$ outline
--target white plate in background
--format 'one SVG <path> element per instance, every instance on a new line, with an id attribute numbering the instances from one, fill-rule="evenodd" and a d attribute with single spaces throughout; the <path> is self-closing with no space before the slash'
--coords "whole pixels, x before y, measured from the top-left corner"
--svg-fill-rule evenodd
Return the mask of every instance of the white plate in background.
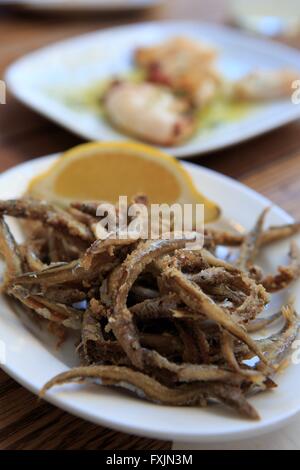
<path id="1" fill-rule="evenodd" d="M 221 406 L 210 406 L 203 409 L 196 407 L 175 407 L 153 404 L 130 395 L 124 391 L 92 385 L 70 385 L 55 388 L 46 395 L 47 400 L 65 410 L 90 421 L 122 431 L 160 439 L 191 442 L 216 442 L 234 440 L 258 435 L 279 427 L 300 411 L 300 365 L 291 364 L 276 379 L 279 385 L 276 389 L 251 398 L 251 402 L 257 409 L 261 416 L 261 421 L 252 421 L 241 417 Z M 5 296 L 0 296 L 0 341 L 5 347 L 5 362 L 2 366 L 7 373 L 31 391 L 36 394 L 47 380 L 75 364 L 77 356 L 73 342 L 66 343 L 62 349 L 56 350 L 51 336 L 37 327 L 30 321 L 23 322 L 14 312 L 12 305 Z M 207 197 L 221 204 L 225 218 L 238 222 L 241 226 L 250 229 L 261 210 L 271 204 L 268 200 L 234 180 L 212 171 L 189 163 L 185 163 L 197 186 Z M 19 197 L 23 194 L 30 179 L 48 167 L 55 157 L 45 157 L 22 164 L 0 175 L 0 199 Z M 275 271 L 277 265 L 286 263 L 289 241 L 283 241 L 264 249 L 260 262 L 266 272 Z M 300 311 L 300 290 L 298 281 L 289 292 L 275 296 L 271 307 L 276 311 L 291 293 L 296 299 L 296 308 Z M 276 206 L 272 206 L 267 222 L 271 225 L 290 223 L 292 217 Z"/>
<path id="2" fill-rule="evenodd" d="M 171 22 L 157 22 L 118 27 L 87 34 L 57 43 L 23 57 L 9 67 L 6 74 L 6 82 L 12 93 L 29 106 L 49 118 L 80 136 L 89 140 L 129 140 L 127 136 L 113 129 L 96 107 L 75 104 L 82 91 L 98 82 L 115 76 L 127 74 L 132 68 L 132 60 L 133 52 L 137 46 L 153 44 L 178 35 L 189 37 L 214 44 L 219 49 L 219 68 L 227 78 L 237 78 L 258 67 L 274 69 L 284 67 L 291 67 L 299 71 L 300 79 L 300 52 L 275 43 L 257 39 L 237 31 L 221 26 L 195 22 Z M 210 129 L 201 130 L 191 139 L 179 146 L 166 149 L 174 156 L 185 157 L 220 149 L 256 136 L 300 118 L 300 105 L 293 104 L 290 98 L 259 105 L 236 121 L 223 122 Z"/>
<path id="3" fill-rule="evenodd" d="M 18 6 L 28 10 L 45 11 L 45 12 L 53 10 L 55 11 L 72 12 L 91 12 L 132 10 L 148 8 L 159 4 L 163 2 L 163 0 L 0 0 L 0 5 L 3 4 L 10 6 Z"/>

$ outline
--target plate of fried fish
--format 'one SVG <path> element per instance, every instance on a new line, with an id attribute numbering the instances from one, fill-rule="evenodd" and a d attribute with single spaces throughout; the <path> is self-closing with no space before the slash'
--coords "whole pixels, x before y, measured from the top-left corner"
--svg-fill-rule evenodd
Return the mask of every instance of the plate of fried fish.
<path id="1" fill-rule="evenodd" d="M 80 192 L 71 199 L 39 198 L 31 187 L 41 188 L 51 181 L 57 197 L 61 192 L 61 184 L 72 180 L 81 159 L 91 159 L 82 174 L 97 160 L 101 168 L 119 144 L 106 144 L 86 144 L 62 156 L 50 156 L 27 162 L 0 175 L 0 241 L 2 284 L 0 326 L 2 368 L 24 386 L 59 407 L 93 422 L 140 435 L 184 441 L 219 441 L 248 437 L 269 431 L 283 424 L 300 411 L 300 397 L 295 391 L 300 385 L 299 362 L 299 282 L 300 270 L 299 237 L 300 225 L 278 207 L 248 188 L 224 176 L 189 163 L 182 164 L 136 144 L 129 148 L 135 158 L 147 157 L 169 169 L 176 163 L 198 191 L 205 195 L 204 205 L 213 200 L 220 210 L 211 212 L 209 222 L 204 224 L 201 245 L 193 243 L 196 231 L 177 233 L 172 225 L 167 237 L 162 230 L 157 237 L 121 236 L 121 230 L 105 232 L 107 219 L 99 236 L 99 226 L 104 220 L 98 211 L 101 201 L 86 199 L 90 192 Z M 139 194 L 131 199 L 126 217 L 131 224 L 138 216 L 140 225 L 149 220 L 140 214 L 151 204 L 146 195 Z M 139 211 L 131 211 L 137 202 Z"/>
<path id="2" fill-rule="evenodd" d="M 20 59 L 10 66 L 6 74 L 7 85 L 16 96 L 29 106 L 70 130 L 89 140 L 121 140 L 134 139 L 165 148 L 175 156 L 182 157 L 208 152 L 249 139 L 299 118 L 300 110 L 292 101 L 300 77 L 299 52 L 281 45 L 254 38 L 222 26 L 195 22 L 157 22 L 118 27 L 88 34 L 64 41 L 34 52 Z"/>

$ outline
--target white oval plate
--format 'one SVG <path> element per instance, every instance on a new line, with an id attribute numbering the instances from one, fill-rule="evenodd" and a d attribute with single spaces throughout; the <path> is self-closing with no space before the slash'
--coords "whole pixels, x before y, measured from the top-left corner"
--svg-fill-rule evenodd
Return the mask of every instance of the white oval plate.
<path id="1" fill-rule="evenodd" d="M 20 100 L 42 114 L 82 137 L 91 140 L 128 140 L 128 137 L 114 130 L 95 108 L 84 105 L 74 106 L 74 96 L 87 87 L 99 81 L 128 73 L 132 68 L 132 56 L 136 46 L 156 43 L 178 35 L 189 37 L 214 44 L 219 49 L 219 68 L 227 78 L 237 78 L 256 68 L 275 68 L 290 67 L 300 71 L 300 55 L 297 51 L 275 43 L 257 39 L 237 31 L 221 26 L 195 22 L 158 22 L 124 26 L 87 34 L 55 44 L 25 56 L 10 66 L 6 74 L 6 81 L 9 88 Z M 288 123 L 300 117 L 300 105 L 293 104 L 291 98 L 263 104 L 246 114 L 237 121 L 219 123 L 216 127 L 201 130 L 191 139 L 180 146 L 167 149 L 173 156 L 184 157 L 223 148 L 256 136 Z M 68 98 L 70 92 L 73 98 Z"/>
<path id="2" fill-rule="evenodd" d="M 121 390 L 103 388 L 96 385 L 82 386 L 74 384 L 55 388 L 47 394 L 46 399 L 61 408 L 90 421 L 126 432 L 168 440 L 205 442 L 240 439 L 269 431 L 282 425 L 300 411 L 300 366 L 291 364 L 278 378 L 279 387 L 273 391 L 262 394 L 252 398 L 251 402 L 258 410 L 261 416 L 261 421 L 251 421 L 240 417 L 220 406 L 210 406 L 205 409 L 194 407 L 172 407 L 153 404 L 134 397 Z M 2 366 L 5 371 L 32 392 L 37 393 L 44 383 L 55 375 L 66 370 L 77 362 L 73 343 L 66 344 L 60 351 L 55 350 L 52 337 L 34 326 L 31 321 L 23 321 L 13 313 L 11 304 L 1 295 L 0 300 L 0 344 L 5 351 L 5 362 Z M 198 188 L 212 199 L 222 204 L 224 216 L 230 220 L 236 221 L 243 227 L 250 229 L 254 221 L 263 208 L 271 204 L 268 200 L 234 180 L 187 162 L 186 167 L 193 177 Z M 16 197 L 21 195 L 32 177 L 45 169 L 55 157 L 51 156 L 30 161 L 0 175 L 0 199 Z M 267 272 L 274 270 L 278 264 L 287 262 L 288 240 L 276 244 L 265 250 L 260 261 Z M 278 207 L 273 206 L 268 218 L 268 225 L 291 223 L 291 217 Z M 287 294 L 275 296 L 271 308 L 276 310 L 280 304 L 287 300 Z M 300 308 L 300 292 L 298 283 L 291 290 L 296 299 L 296 307 Z"/>

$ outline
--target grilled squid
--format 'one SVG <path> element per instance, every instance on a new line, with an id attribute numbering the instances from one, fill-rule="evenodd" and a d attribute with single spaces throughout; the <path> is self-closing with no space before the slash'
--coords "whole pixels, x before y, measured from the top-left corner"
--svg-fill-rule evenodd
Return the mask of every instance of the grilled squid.
<path id="1" fill-rule="evenodd" d="M 167 146 L 175 145 L 180 143 L 192 135 L 195 129 L 195 121 L 189 105 L 185 99 L 179 98 L 174 95 L 168 90 L 162 87 L 148 83 L 117 82 L 112 85 L 107 92 L 104 100 L 107 116 L 111 123 L 117 128 L 136 137 L 158 145 Z"/>
<path id="2" fill-rule="evenodd" d="M 210 102 L 215 96 L 221 84 L 220 75 L 215 66 L 215 60 L 217 56 L 216 50 L 209 45 L 183 37 L 175 37 L 161 44 L 150 47 L 142 47 L 137 49 L 135 55 L 135 60 L 138 66 L 146 71 L 146 75 L 148 80 L 168 86 L 176 92 L 184 93 L 195 106 L 201 106 Z"/>
<path id="3" fill-rule="evenodd" d="M 289 69 L 282 69 L 280 70 L 258 70 L 250 73 L 239 80 L 234 85 L 234 96 L 238 99 L 253 101 L 272 100 L 287 97 L 292 94 L 292 82 L 299 79 L 300 73 Z"/>

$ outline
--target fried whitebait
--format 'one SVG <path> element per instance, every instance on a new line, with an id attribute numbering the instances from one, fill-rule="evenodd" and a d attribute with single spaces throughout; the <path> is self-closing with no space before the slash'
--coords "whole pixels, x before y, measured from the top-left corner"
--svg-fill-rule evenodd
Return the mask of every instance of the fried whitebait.
<path id="1" fill-rule="evenodd" d="M 44 297 L 33 295 L 26 289 L 20 286 L 16 286 L 9 289 L 8 293 L 18 299 L 21 303 L 35 312 L 42 317 L 55 323 L 58 323 L 66 327 L 73 329 L 80 329 L 81 325 L 81 313 L 72 307 L 68 307 L 65 305 L 49 301 Z"/>
<path id="2" fill-rule="evenodd" d="M 288 266 L 279 266 L 277 274 L 268 276 L 262 280 L 262 283 L 268 292 L 276 292 L 283 289 L 287 288 L 292 282 L 299 278 L 300 274 L 300 251 L 298 247 L 295 243 L 292 243 L 289 254 L 291 262 Z"/>
<path id="3" fill-rule="evenodd" d="M 248 347 L 260 357 L 263 362 L 267 362 L 265 358 L 257 345 L 247 333 L 245 329 L 235 321 L 233 319 L 228 312 L 220 307 L 215 303 L 200 289 L 191 282 L 184 278 L 179 270 L 173 267 L 168 270 L 165 275 L 177 294 L 178 294 L 183 302 L 194 311 L 198 311 L 206 315 L 211 320 L 219 324 L 237 338 L 246 343 Z"/>
<path id="4" fill-rule="evenodd" d="M 203 385 L 202 383 L 185 385 L 169 388 L 161 384 L 156 380 L 149 376 L 140 372 L 125 367 L 109 366 L 92 366 L 88 367 L 79 367 L 58 375 L 48 382 L 43 388 L 40 393 L 41 398 L 52 387 L 75 381 L 82 381 L 82 379 L 89 379 L 100 380 L 103 385 L 113 385 L 127 389 L 143 396 L 149 400 L 161 404 L 182 406 L 187 405 L 195 405 L 206 406 L 208 400 L 213 398 L 236 410 L 244 416 L 253 419 L 259 419 L 257 412 L 247 401 L 239 388 L 229 385 L 212 383 Z"/>
<path id="5" fill-rule="evenodd" d="M 289 286 L 291 282 L 300 277 L 300 255 L 295 243 L 291 245 L 289 266 L 279 266 L 277 274 L 265 275 L 260 267 L 254 264 L 257 253 L 266 245 L 299 232 L 300 223 L 263 229 L 265 210 L 249 234 L 243 235 L 220 231 L 212 228 L 205 228 L 204 248 L 189 250 L 186 245 L 193 240 L 190 234 L 183 234 L 178 238 L 141 241 L 106 233 L 106 239 L 95 239 L 98 201 L 74 203 L 64 209 L 39 201 L 23 199 L 14 201 L 0 201 L 0 252 L 6 265 L 2 291 L 45 321 L 51 331 L 59 330 L 61 337 L 69 329 L 80 330 L 81 339 L 77 349 L 82 366 L 59 375 L 47 383 L 40 394 L 44 395 L 53 386 L 72 381 L 90 380 L 127 389 L 141 397 L 160 404 L 205 406 L 211 402 L 223 403 L 247 418 L 258 419 L 258 414 L 248 402 L 246 396 L 274 388 L 273 375 L 286 362 L 292 345 L 299 332 L 299 320 L 291 306 L 283 307 L 281 312 L 267 316 L 265 309 L 272 293 Z M 21 245 L 16 242 L 5 221 L 6 215 L 29 220 L 24 227 L 25 240 Z M 241 250 L 236 264 L 216 257 L 219 245 L 231 246 Z M 286 322 L 280 331 L 262 339 L 254 339 L 250 333 L 266 333 L 264 329 L 283 318 Z M 136 196 L 141 203 L 147 203 L 145 196 Z M 252 367 L 244 361 L 254 359 Z"/>
<path id="6" fill-rule="evenodd" d="M 262 234 L 263 226 L 266 215 L 270 208 L 266 208 L 259 217 L 255 226 L 246 236 L 241 246 L 239 258 L 237 262 L 237 266 L 242 270 L 247 271 L 252 267 L 259 248 L 260 238 Z"/>
<path id="7" fill-rule="evenodd" d="M 3 288 L 12 279 L 16 276 L 22 273 L 23 269 L 21 256 L 19 248 L 14 239 L 10 231 L 8 226 L 4 220 L 0 217 L 0 252 L 6 264 L 6 269 L 4 285 Z"/>
<path id="8" fill-rule="evenodd" d="M 280 226 L 272 226 L 267 229 L 260 234 L 259 239 L 259 244 L 262 246 L 270 244 L 274 242 L 279 241 L 292 236 L 300 232 L 300 222 L 284 225 Z M 244 242 L 247 235 L 219 230 L 211 228 L 205 228 L 205 239 L 212 241 L 217 245 L 233 247 L 238 247 Z"/>
<path id="9" fill-rule="evenodd" d="M 280 332 L 260 341 L 262 349 L 269 362 L 278 366 L 279 366 L 282 361 L 286 359 L 292 345 L 296 338 L 298 334 L 299 328 L 299 319 L 296 314 L 293 308 L 289 305 L 282 308 L 282 315 L 286 322 L 284 326 Z"/>
<path id="10" fill-rule="evenodd" d="M 85 241 L 91 242 L 93 240 L 93 236 L 88 227 L 78 221 L 68 213 L 43 201 L 39 201 L 30 199 L 20 199 L 18 200 L 14 200 L 0 201 L 0 216 L 7 215 L 19 218 L 38 220 L 60 231 L 66 231 L 72 236 L 77 237 Z"/>

